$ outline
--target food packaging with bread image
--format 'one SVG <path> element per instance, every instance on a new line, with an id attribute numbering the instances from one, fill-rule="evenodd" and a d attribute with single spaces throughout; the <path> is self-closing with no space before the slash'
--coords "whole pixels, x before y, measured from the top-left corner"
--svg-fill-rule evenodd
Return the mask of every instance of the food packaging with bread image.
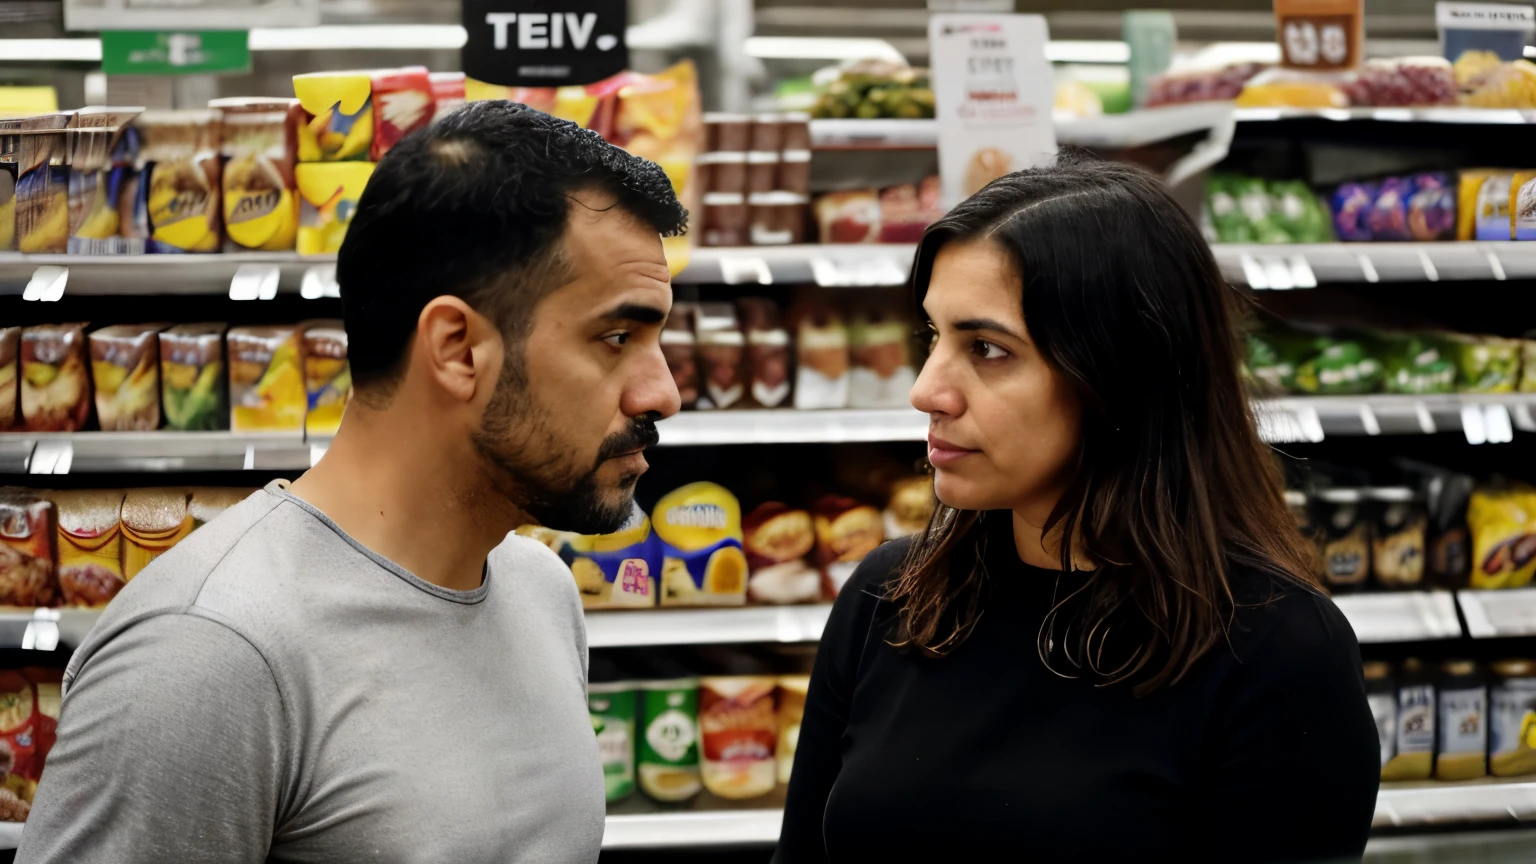
<path id="1" fill-rule="evenodd" d="M 121 528 L 121 514 L 125 493 L 121 490 L 69 490 L 48 493 L 57 511 L 58 545 L 58 579 L 64 605 L 96 608 L 105 606 L 121 589 L 126 581 L 123 574 L 123 538 Z"/>
<path id="2" fill-rule="evenodd" d="M 303 322 L 303 351 L 307 405 L 305 429 L 307 435 L 334 435 L 340 427 L 342 417 L 352 391 L 351 375 L 347 357 L 347 334 L 340 319 Z"/>
<path id="3" fill-rule="evenodd" d="M 654 508 L 652 525 L 662 543 L 661 606 L 700 606 L 743 605 L 746 599 L 748 568 L 743 550 L 740 506 L 735 496 L 718 484 L 699 482 L 684 486 L 662 497 Z"/>
<path id="4" fill-rule="evenodd" d="M 125 581 L 130 581 L 154 560 L 190 534 L 194 527 L 193 519 L 188 509 L 189 495 L 185 488 L 137 488 L 128 491 L 123 502 L 122 513 L 122 531 L 124 540 L 123 573 Z"/>
<path id="5" fill-rule="evenodd" d="M 131 219 L 133 200 L 137 187 L 136 169 L 138 132 L 131 124 L 142 108 L 89 107 L 80 109 L 71 115 L 66 135 L 69 151 L 68 191 L 70 234 L 67 244 L 69 254 L 136 254 L 144 252 L 142 245 L 121 237 L 124 214 Z"/>
<path id="6" fill-rule="evenodd" d="M 864 557 L 877 548 L 885 539 L 881 513 L 875 508 L 853 499 L 835 495 L 826 495 L 819 499 L 812 508 L 817 538 L 817 560 L 826 579 L 826 593 L 832 597 L 839 593 Z"/>
<path id="7" fill-rule="evenodd" d="M 649 798 L 666 803 L 682 802 L 697 795 L 702 787 L 700 771 L 698 714 L 699 700 L 698 681 L 693 678 L 642 682 L 638 684 L 640 731 L 638 738 L 637 769 L 640 788 Z"/>
<path id="8" fill-rule="evenodd" d="M 757 507 L 743 519 L 744 547 L 749 568 L 748 593 L 752 602 L 768 604 L 788 604 L 814 602 L 822 597 L 821 572 L 810 563 L 809 558 L 815 547 L 816 536 L 810 512 L 791 508 L 781 502 L 767 502 Z"/>
<path id="9" fill-rule="evenodd" d="M 14 487 L 0 487 L 0 606 L 35 607 L 49 607 L 57 605 L 59 598 L 56 564 L 56 510 L 52 502 L 30 490 Z"/>
<path id="10" fill-rule="evenodd" d="M 927 475 L 900 479 L 892 483 L 887 507 L 882 515 L 885 539 L 894 539 L 920 533 L 926 529 L 937 507 L 938 502 L 934 490 L 932 477 Z"/>
<path id="11" fill-rule="evenodd" d="M 738 300 L 738 308 L 746 341 L 746 366 L 750 400 L 753 405 L 763 408 L 775 408 L 787 406 L 791 392 L 790 362 L 791 352 L 789 333 L 783 326 L 777 304 L 769 298 L 748 298 Z"/>
<path id="12" fill-rule="evenodd" d="M 301 163 L 314 163 L 367 160 L 374 140 L 375 125 L 371 73 L 367 71 L 302 73 L 293 77 L 294 92 L 307 115 L 297 127 L 298 158 Z"/>
<path id="13" fill-rule="evenodd" d="M 45 114 L 19 120 L 14 199 L 15 248 L 24 254 L 62 254 L 67 252 L 69 232 L 69 212 L 68 191 L 69 177 L 67 137 L 64 130 L 70 118 L 70 114 Z"/>
<path id="14" fill-rule="evenodd" d="M 868 309 L 855 317 L 850 331 L 851 365 L 849 373 L 849 408 L 906 408 L 909 404 L 910 393 L 916 382 L 916 370 L 912 361 L 911 336 L 915 329 L 912 322 L 888 311 Z"/>
<path id="15" fill-rule="evenodd" d="M 746 339 L 739 325 L 733 306 L 725 303 L 703 303 L 698 306 L 696 355 L 701 367 L 703 386 L 697 406 L 702 409 L 726 409 L 738 406 L 746 398 L 749 372 L 746 366 Z"/>
<path id="16" fill-rule="evenodd" d="M 299 216 L 299 202 L 295 174 L 296 153 L 295 136 L 303 115 L 296 99 L 258 99 L 234 98 L 210 101 L 209 106 L 220 114 L 220 151 L 223 161 L 221 187 L 225 231 L 224 246 L 226 251 L 283 251 L 294 250 Z"/>
<path id="17" fill-rule="evenodd" d="M 375 163 L 359 162 L 332 164 L 299 164 L 295 171 L 301 202 L 296 248 L 300 255 L 331 254 L 339 251 L 361 195 L 375 167 Z"/>
<path id="18" fill-rule="evenodd" d="M 19 411 L 20 351 L 22 331 L 20 327 L 0 327 L 0 431 L 10 430 L 18 427 L 21 422 Z"/>
<path id="19" fill-rule="evenodd" d="M 230 487 L 199 487 L 191 489 L 188 504 L 188 512 L 192 518 L 194 530 L 210 522 L 225 511 L 239 503 L 256 491 L 250 488 Z"/>
<path id="20" fill-rule="evenodd" d="M 160 427 L 160 366 L 158 333 L 167 326 L 163 324 L 125 325 L 108 326 L 91 333 L 88 338 L 92 362 L 92 373 L 99 426 L 104 431 L 150 431 Z"/>
<path id="21" fill-rule="evenodd" d="M 654 607 L 657 602 L 657 579 L 663 568 L 661 541 L 652 533 L 650 519 L 635 503 L 629 518 L 616 532 L 607 535 L 587 536 L 536 526 L 524 526 L 517 529 L 517 534 L 538 540 L 550 548 L 571 568 L 585 609 Z"/>
<path id="22" fill-rule="evenodd" d="M 160 334 L 161 391 L 164 417 L 167 427 L 180 430 L 219 430 L 227 427 L 229 416 L 226 406 L 226 388 L 224 335 L 227 328 L 222 322 L 176 325 Z"/>
<path id="23" fill-rule="evenodd" d="M 778 719 L 775 699 L 778 681 L 774 676 L 703 677 L 699 683 L 699 723 L 702 742 L 702 777 L 705 788 L 719 797 L 735 800 L 755 798 L 771 792 L 777 783 L 778 767 L 775 755 L 778 738 Z"/>
<path id="24" fill-rule="evenodd" d="M 778 784 L 787 785 L 790 781 L 797 744 L 805 709 L 810 680 L 809 675 L 785 675 L 779 677 L 778 742 L 777 746 Z"/>
<path id="25" fill-rule="evenodd" d="M 25 327 L 21 339 L 21 413 L 28 431 L 68 432 L 83 429 L 89 416 L 92 402 L 91 379 L 86 361 L 85 323 Z"/>
<path id="26" fill-rule="evenodd" d="M 304 381 L 301 330 L 294 326 L 231 328 L 226 341 L 229 358 L 229 379 L 231 411 L 230 429 L 234 431 L 303 431 L 308 402 Z"/>
<path id="27" fill-rule="evenodd" d="M 206 110 L 146 111 L 136 121 L 141 133 L 140 160 L 143 165 L 139 199 L 135 209 L 135 230 L 147 233 L 146 249 L 152 253 L 219 252 L 222 244 L 221 179 L 219 149 L 219 113 Z"/>

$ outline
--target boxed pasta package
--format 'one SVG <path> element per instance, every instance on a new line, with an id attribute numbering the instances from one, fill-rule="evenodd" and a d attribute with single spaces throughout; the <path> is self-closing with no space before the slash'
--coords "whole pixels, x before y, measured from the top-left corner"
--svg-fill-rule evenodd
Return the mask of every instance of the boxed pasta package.
<path id="1" fill-rule="evenodd" d="M 160 334 L 161 391 L 164 416 L 168 427 L 181 430 L 216 430 L 226 428 L 229 415 L 226 409 L 224 346 L 225 325 L 221 323 L 199 323 L 174 326 Z"/>
<path id="2" fill-rule="evenodd" d="M 85 426 L 92 405 L 91 380 L 86 361 L 85 323 L 25 327 L 21 337 L 21 381 L 20 404 L 26 430 L 57 432 L 77 431 Z"/>
<path id="3" fill-rule="evenodd" d="M 684 486 L 662 497 L 653 511 L 653 527 L 661 541 L 664 559 L 661 578 L 661 605 L 684 606 L 740 605 L 746 602 L 748 566 L 742 547 L 742 528 L 739 502 L 729 491 L 714 483 L 700 482 Z"/>
<path id="4" fill-rule="evenodd" d="M 283 251 L 294 250 L 299 216 L 299 203 L 295 175 L 297 126 L 303 121 L 297 99 L 233 98 L 210 101 L 209 105 L 220 117 L 221 190 L 225 231 L 224 244 L 225 251 Z"/>
<path id="5" fill-rule="evenodd" d="M 154 430 L 160 426 L 160 382 L 159 331 L 165 328 L 163 323 L 108 326 L 91 333 L 89 339 L 97 414 L 100 427 L 103 431 Z"/>
<path id="6" fill-rule="evenodd" d="M 231 411 L 230 428 L 234 431 L 303 431 L 308 404 L 304 381 L 301 330 L 294 326 L 231 328 L 226 339 L 229 356 L 229 379 Z"/>
<path id="7" fill-rule="evenodd" d="M 123 575 L 125 581 L 131 580 L 154 560 L 190 534 L 194 526 L 193 518 L 189 511 L 189 496 L 186 489 L 178 488 L 139 488 L 128 491 L 123 502 L 121 519 L 124 542 Z"/>
<path id="8" fill-rule="evenodd" d="M 52 502 L 30 490 L 14 487 L 0 487 L 0 606 L 45 607 L 57 605 L 59 598 L 55 545 L 56 510 Z"/>
<path id="9" fill-rule="evenodd" d="M 58 536 L 58 579 L 64 604 L 71 606 L 104 607 L 121 589 L 125 583 L 123 572 L 123 540 L 121 528 L 121 514 L 125 493 L 121 490 L 71 490 L 52 492 L 50 496 L 57 510 Z"/>

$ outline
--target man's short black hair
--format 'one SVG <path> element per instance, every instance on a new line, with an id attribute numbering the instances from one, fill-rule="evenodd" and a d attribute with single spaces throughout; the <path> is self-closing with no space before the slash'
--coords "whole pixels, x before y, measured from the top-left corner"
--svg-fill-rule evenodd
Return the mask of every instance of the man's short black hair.
<path id="1" fill-rule="evenodd" d="M 573 192 L 598 191 L 613 196 L 618 207 L 665 237 L 683 233 L 688 218 L 662 168 L 606 142 L 597 133 L 508 100 L 470 103 L 396 145 L 377 166 L 362 195 L 338 257 L 337 278 L 344 309 L 352 377 L 359 390 L 392 391 L 422 309 L 434 296 L 459 296 L 513 337 L 524 329 L 536 303 L 559 283 L 566 264 L 559 254 Z"/>

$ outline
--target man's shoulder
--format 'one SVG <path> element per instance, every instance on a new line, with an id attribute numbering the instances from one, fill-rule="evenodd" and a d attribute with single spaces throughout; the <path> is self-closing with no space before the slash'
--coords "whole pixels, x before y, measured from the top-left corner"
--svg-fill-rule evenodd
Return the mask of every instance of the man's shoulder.
<path id="1" fill-rule="evenodd" d="M 488 564 L 492 577 L 497 583 L 492 593 L 505 591 L 516 596 L 521 603 L 533 602 L 548 608 L 552 606 L 572 610 L 580 615 L 581 599 L 569 566 L 549 547 L 535 539 L 511 533 L 489 555 Z"/>

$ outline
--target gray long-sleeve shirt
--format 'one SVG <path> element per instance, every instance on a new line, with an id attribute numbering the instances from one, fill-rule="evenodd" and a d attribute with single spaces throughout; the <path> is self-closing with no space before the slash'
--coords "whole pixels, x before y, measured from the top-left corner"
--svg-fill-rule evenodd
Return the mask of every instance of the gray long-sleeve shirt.
<path id="1" fill-rule="evenodd" d="M 273 483 L 202 528 L 139 575 L 110 606 L 68 666 L 59 732 L 16 860 L 25 864 L 144 864 L 166 862 L 594 862 L 600 849 L 604 815 L 602 772 L 585 702 L 586 644 L 580 601 L 567 567 L 542 544 L 512 536 L 491 555 L 482 587 L 463 593 L 431 585 L 362 547 L 317 511 Z"/>

